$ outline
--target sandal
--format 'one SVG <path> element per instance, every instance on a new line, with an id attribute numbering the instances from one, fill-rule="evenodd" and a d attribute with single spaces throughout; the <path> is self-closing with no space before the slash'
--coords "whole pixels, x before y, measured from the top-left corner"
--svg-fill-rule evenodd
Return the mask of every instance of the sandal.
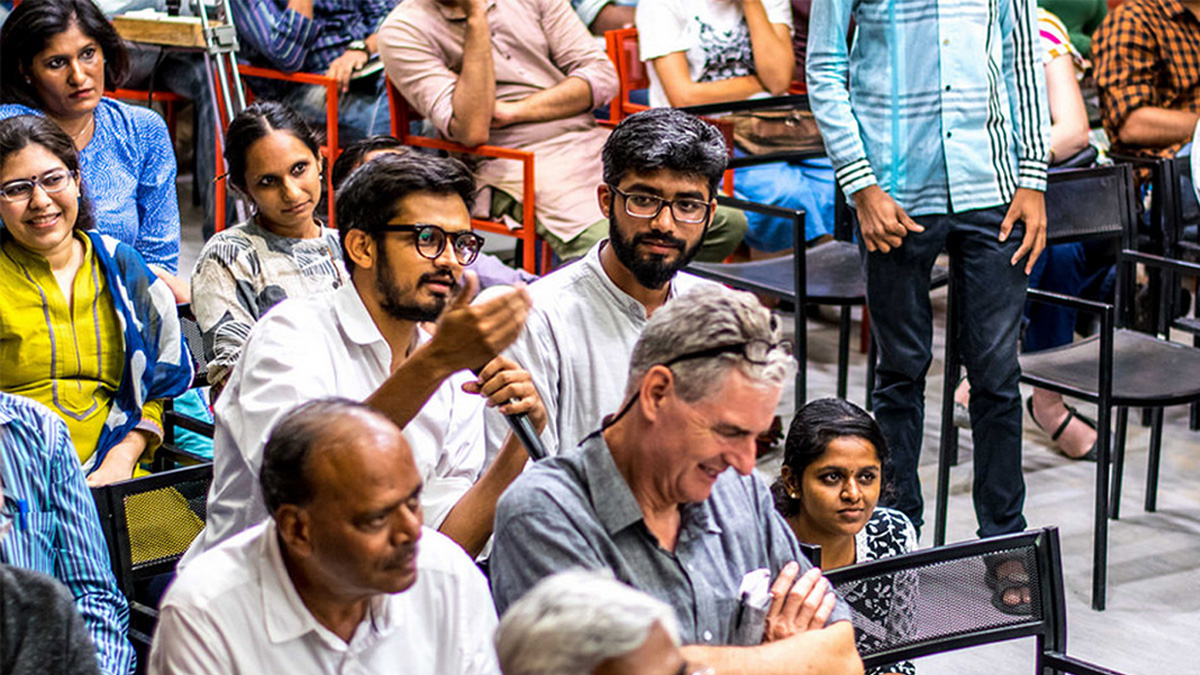
<path id="1" fill-rule="evenodd" d="M 1067 416 L 1055 431 L 1049 435 L 1055 444 L 1054 449 L 1063 456 L 1075 461 L 1083 461 L 1096 462 L 1098 457 L 1097 449 L 1098 439 L 1084 455 L 1073 457 L 1062 451 L 1057 445 L 1058 440 L 1073 419 L 1077 419 L 1095 431 L 1097 427 L 1095 421 L 1079 412 L 1076 408 L 1063 402 L 1067 412 Z M 1032 396 L 1026 399 L 1026 408 L 1030 418 L 1039 429 L 1046 433 L 1045 429 L 1039 422 L 1034 414 Z"/>
<path id="2" fill-rule="evenodd" d="M 997 571 L 999 567 L 1007 562 L 1011 562 L 1018 559 L 1010 559 L 989 567 L 985 576 L 985 581 L 988 587 L 992 589 L 991 602 L 996 609 L 1006 614 L 1017 616 L 1027 616 L 1032 615 L 1032 595 L 1029 601 L 1023 601 L 1020 597 L 1019 591 L 1032 592 L 1029 574 L 1023 568 L 1019 571 L 1002 577 L 997 577 Z M 1005 602 L 1005 593 L 1013 590 L 1018 591 L 1018 602 L 1013 604 Z"/>

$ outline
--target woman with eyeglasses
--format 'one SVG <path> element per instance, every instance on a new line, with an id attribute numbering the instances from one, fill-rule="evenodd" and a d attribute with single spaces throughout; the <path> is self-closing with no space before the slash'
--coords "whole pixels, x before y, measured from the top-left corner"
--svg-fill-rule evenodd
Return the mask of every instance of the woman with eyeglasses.
<path id="1" fill-rule="evenodd" d="M 47 406 L 63 418 L 92 487 L 130 478 L 139 459 L 162 441 L 161 401 L 186 392 L 192 380 L 192 363 L 183 343 L 171 291 L 132 247 L 93 230 L 93 217 L 80 175 L 80 161 L 71 137 L 46 117 L 26 115 L 0 120 L 0 251 L 0 391 L 26 396 Z"/>
<path id="2" fill-rule="evenodd" d="M 105 90 L 119 86 L 127 73 L 130 59 L 116 30 L 92 0 L 26 0 L 11 13 L 0 32 L 0 119 L 28 113 L 47 117 L 60 127 L 78 149 L 81 178 L 89 187 L 97 229 L 135 248 L 157 274 L 169 284 L 179 301 L 187 301 L 187 284 L 176 278 L 180 241 L 180 220 L 176 186 L 176 162 L 172 142 L 162 117 L 150 110 L 104 97 Z"/>
<path id="3" fill-rule="evenodd" d="M 232 121 L 227 132 L 225 155 L 229 182 L 252 203 L 254 215 L 247 221 L 217 234 L 208 241 L 198 259 L 192 277 L 193 310 L 201 329 L 213 400 L 218 395 L 242 351 L 252 325 L 273 306 L 288 297 L 303 296 L 334 290 L 350 280 L 344 264 L 337 231 L 324 226 L 314 214 L 322 193 L 322 168 L 318 139 L 306 122 L 293 110 L 277 102 L 263 101 L 248 106 Z"/>
<path id="4" fill-rule="evenodd" d="M 821 545 L 821 569 L 830 570 L 856 563 L 910 552 L 916 548 L 917 536 L 911 521 L 900 511 L 876 506 L 884 488 L 884 469 L 889 457 L 887 444 L 875 420 L 862 409 L 843 399 L 825 398 L 809 402 L 794 417 L 785 444 L 785 455 L 779 479 L 772 486 L 776 507 L 801 542 Z M 870 640 L 890 640 L 913 631 L 912 613 L 903 605 L 901 583 L 913 579 L 898 577 L 840 591 L 861 618 L 872 624 L 872 631 L 856 625 L 859 646 Z M 916 674 L 915 667 L 908 661 L 868 670 L 871 674 L 890 673 Z"/>

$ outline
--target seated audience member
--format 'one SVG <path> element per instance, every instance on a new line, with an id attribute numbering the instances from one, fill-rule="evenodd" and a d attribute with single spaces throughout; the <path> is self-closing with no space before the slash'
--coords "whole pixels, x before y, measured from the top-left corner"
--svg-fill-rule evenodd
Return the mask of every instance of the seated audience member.
<path id="1" fill-rule="evenodd" d="M 331 177 L 336 191 L 352 171 L 362 164 L 381 154 L 402 154 L 411 150 L 394 137 L 386 135 L 377 135 L 352 144 L 344 149 L 333 164 Z M 511 285 L 521 282 L 532 282 L 539 277 L 521 269 L 515 269 L 505 264 L 499 259 L 491 254 L 480 252 L 472 268 L 478 276 L 481 289 L 497 285 Z"/>
<path id="2" fill-rule="evenodd" d="M 656 311 L 633 349 L 625 405 L 575 451 L 539 462 L 521 476 L 499 502 L 491 567 L 492 592 L 502 613 L 542 578 L 574 567 L 610 569 L 617 578 L 673 606 L 687 658 L 742 673 L 862 673 L 847 610 L 830 590 L 829 583 L 807 563 L 785 521 L 773 508 L 770 490 L 754 472 L 757 435 L 770 426 L 782 387 L 795 365 L 782 340 L 779 322 L 749 294 L 716 287 L 687 294 Z M 755 588 L 754 601 L 742 596 L 742 584 Z"/>
<path id="3" fill-rule="evenodd" d="M 772 487 L 776 506 L 800 541 L 820 545 L 822 569 L 827 570 L 913 551 L 917 544 L 917 533 L 908 518 L 900 511 L 876 506 L 884 487 L 883 465 L 888 461 L 888 447 L 879 427 L 867 412 L 842 399 L 826 398 L 809 402 L 795 416 L 788 434 L 780 477 Z M 843 599 L 887 636 L 915 630 L 911 608 L 903 607 L 902 596 L 890 581 L 869 584 Z M 870 669 L 869 674 L 900 673 L 915 675 L 916 669 L 910 661 Z M 880 640 L 869 631 L 859 632 L 858 644 Z"/>
<path id="4" fill-rule="evenodd" d="M 758 96 L 786 94 L 796 72 L 793 54 L 791 6 L 787 0 L 748 0 L 740 3 L 721 0 L 642 0 L 637 7 L 641 59 L 647 63 L 651 83 L 649 103 L 653 106 L 682 106 L 739 101 Z M 801 209 L 806 213 L 806 242 L 833 233 L 834 188 L 832 167 L 826 158 L 793 162 L 777 162 L 738 169 L 735 173 L 735 194 L 750 201 Z M 792 221 L 748 212 L 749 228 L 744 240 L 751 249 L 766 252 L 784 251 L 804 242 L 795 242 Z"/>
<path id="5" fill-rule="evenodd" d="M 608 31 L 634 27 L 636 0 L 571 0 L 571 4 L 576 13 L 592 33 L 597 36 L 603 36 Z"/>
<path id="6" fill-rule="evenodd" d="M 307 296 L 337 289 L 350 279 L 343 263 L 337 230 L 326 228 L 313 213 L 321 199 L 322 169 L 318 140 L 304 120 L 287 106 L 265 100 L 249 106 L 232 121 L 226 133 L 225 159 L 229 168 L 228 179 L 253 205 L 254 216 L 248 221 L 218 233 L 208 241 L 201 252 L 192 275 L 192 307 L 201 330 L 208 364 L 208 380 L 216 398 L 237 361 L 253 324 L 275 305 L 287 297 Z"/>
<path id="7" fill-rule="evenodd" d="M 33 642 L 51 643 L 52 649 L 42 657 L 61 658 L 64 647 L 71 658 L 89 664 L 86 672 L 95 672 L 94 659 L 74 653 L 76 649 L 94 653 L 105 675 L 128 675 L 134 668 L 134 651 L 126 636 L 128 625 L 128 604 L 118 590 L 111 569 L 107 545 L 100 530 L 95 504 L 80 470 L 66 426 L 48 408 L 28 399 L 0 392 L 0 499 L 8 508 L 0 508 L 0 520 L 10 519 L 8 536 L 0 536 L 0 563 L 52 576 L 67 587 L 91 640 L 72 641 L 46 640 L 47 635 L 61 635 L 62 625 L 75 625 L 77 618 L 54 625 L 50 632 L 32 631 Z M 5 649 L 0 649 L 0 672 L 54 673 L 79 671 L 42 662 L 43 670 L 28 665 L 14 670 Z M 0 608 L 0 616 L 15 617 L 19 623 L 42 617 L 33 609 L 14 614 L 11 607 Z M 11 591 L 5 582 L 4 596 Z M 0 644 L 17 644 L 0 639 Z"/>
<path id="8" fill-rule="evenodd" d="M 192 380 L 192 360 L 182 341 L 174 300 L 167 284 L 154 274 L 134 248 L 93 230 L 93 218 L 88 197 L 93 188 L 80 179 L 80 160 L 69 135 L 46 117 L 24 115 L 0 120 L 0 217 L 6 226 L 0 232 L 0 359 L 0 391 L 26 396 L 49 407 L 65 421 L 91 487 L 131 478 L 139 458 L 162 442 L 161 401 L 184 394 Z"/>
<path id="9" fill-rule="evenodd" d="M 594 205 L 594 186 L 601 182 L 600 154 L 608 132 L 598 126 L 592 110 L 609 102 L 617 91 L 614 66 L 565 1 L 541 0 L 494 4 L 478 0 L 405 0 L 392 11 L 380 32 L 381 48 L 388 75 L 408 101 L 446 138 L 471 146 L 485 143 L 535 152 L 537 230 L 563 261 L 580 257 L 608 233 L 608 224 Z M 493 217 L 507 216 L 519 221 L 523 176 L 519 162 L 489 159 L 476 168 L 477 180 L 489 187 L 479 210 Z M 745 228 L 740 212 L 726 213 L 709 233 L 702 259 L 720 261 L 738 245 Z"/>
<path id="10" fill-rule="evenodd" d="M 724 140 L 715 128 L 679 110 L 666 108 L 643 111 L 624 120 L 608 138 L 603 151 L 604 175 L 595 197 L 609 224 L 609 238 L 596 243 L 578 263 L 567 266 L 529 286 L 533 306 L 524 331 L 506 354 L 530 372 L 550 421 L 545 445 L 550 455 L 571 449 L 599 426 L 603 415 L 618 408 L 626 393 L 626 370 L 613 364 L 627 362 L 649 316 L 668 302 L 693 289 L 715 286 L 689 274 L 679 272 L 696 254 L 712 216 L 717 186 L 727 162 Z M 489 449 L 497 448 L 508 428 L 500 415 L 488 413 Z"/>
<path id="11" fill-rule="evenodd" d="M 394 4 L 386 0 L 366 0 L 359 2 L 341 2 L 333 0 L 231 0 L 231 10 L 239 37 L 240 55 L 252 63 L 284 71 L 323 74 L 337 80 L 341 86 L 338 101 L 338 142 L 351 142 L 388 130 L 390 120 L 383 79 L 378 73 L 358 75 L 378 51 L 377 27 Z M 326 123 L 325 87 L 256 78 L 247 82 L 259 97 L 278 100 L 304 115 L 309 121 L 323 127 Z"/>
<path id="12" fill-rule="evenodd" d="M 694 672 L 679 651 L 678 623 L 670 606 L 605 574 L 594 571 L 574 570 L 559 573 L 541 580 L 505 613 L 496 634 L 496 647 L 503 675 L 544 675 L 574 673 L 580 675 L 676 675 Z"/>
<path id="13" fill-rule="evenodd" d="M 148 672 L 159 675 L 208 675 L 218 673 L 285 673 L 303 675 L 348 672 L 380 675 L 397 671 L 446 675 L 490 675 L 498 672 L 491 636 L 497 622 L 484 576 L 459 546 L 439 533 L 423 527 L 421 496 L 423 481 L 409 446 L 397 425 L 365 405 L 341 398 L 312 401 L 288 413 L 274 430 L 263 452 L 262 497 L 272 517 L 200 556 L 180 574 L 162 601 Z"/>
<path id="14" fill-rule="evenodd" d="M 1185 4 L 1169 4 L 1155 0 L 1126 0 L 1105 18 L 1093 39 L 1093 62 L 1104 128 L 1112 144 L 1112 152 L 1147 157 L 1170 157 L 1180 152 L 1191 140 L 1200 116 L 1200 41 L 1195 17 Z"/>
<path id="15" fill-rule="evenodd" d="M 103 97 L 105 89 L 120 86 L 129 62 L 123 43 L 113 26 L 90 0 L 29 0 L 18 6 L 0 31 L 0 119 L 25 114 L 45 115 L 62 129 L 78 150 L 82 177 L 94 197 L 92 206 L 98 230 L 135 248 L 158 275 L 168 282 L 179 301 L 187 298 L 187 284 L 176 278 L 180 240 L 180 221 L 176 191 L 176 166 L 173 146 L 162 118 L 152 111 Z"/>
<path id="16" fill-rule="evenodd" d="M 520 333 L 530 303 L 524 289 L 515 289 L 480 305 L 468 305 L 478 283 L 473 273 L 463 274 L 478 252 L 483 239 L 470 231 L 468 208 L 473 182 L 467 169 L 458 160 L 415 154 L 379 156 L 353 173 L 337 195 L 337 222 L 351 282 L 334 292 L 283 301 L 255 324 L 217 405 L 213 481 L 208 500 L 207 526 L 183 561 L 266 518 L 257 482 L 263 447 L 272 428 L 289 407 L 315 398 L 341 396 L 365 401 L 405 430 L 424 484 L 421 497 L 427 522 L 476 555 L 490 536 L 497 497 L 522 469 L 528 456 L 519 441 L 511 437 L 484 474 L 484 407 L 487 400 L 506 413 L 528 413 L 540 432 L 546 416 L 528 374 L 508 359 L 496 356 Z M 433 337 L 420 328 L 422 321 L 438 323 Z"/>

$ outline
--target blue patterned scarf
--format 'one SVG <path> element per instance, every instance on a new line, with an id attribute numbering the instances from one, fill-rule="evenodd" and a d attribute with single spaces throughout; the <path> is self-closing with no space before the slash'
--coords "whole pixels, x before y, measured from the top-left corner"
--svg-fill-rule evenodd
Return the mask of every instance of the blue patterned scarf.
<path id="1" fill-rule="evenodd" d="M 126 367 L 91 463 L 92 468 L 100 466 L 108 451 L 127 436 L 140 421 L 142 408 L 148 401 L 173 398 L 186 392 L 193 380 L 193 363 L 182 336 L 173 293 L 150 269 L 136 250 L 114 238 L 88 230 L 94 250 L 111 292 L 122 332 Z"/>

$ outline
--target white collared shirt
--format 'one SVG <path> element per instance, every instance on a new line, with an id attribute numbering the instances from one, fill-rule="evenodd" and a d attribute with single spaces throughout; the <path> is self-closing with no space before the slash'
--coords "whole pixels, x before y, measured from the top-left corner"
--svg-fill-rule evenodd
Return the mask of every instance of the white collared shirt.
<path id="1" fill-rule="evenodd" d="M 534 302 L 522 333 L 505 354 L 529 372 L 546 409 L 549 422 L 542 438 L 550 456 L 574 448 L 586 435 L 599 428 L 603 417 L 616 412 L 623 400 L 630 361 L 634 347 L 648 319 L 644 305 L 618 287 L 604 270 L 599 257 L 607 238 L 594 245 L 581 259 L 536 281 L 527 288 Z M 509 429 L 502 416 L 492 408 L 487 411 L 488 461 L 495 456 Z M 677 273 L 669 283 L 668 301 L 697 288 L 715 284 L 686 273 Z"/>
<path id="2" fill-rule="evenodd" d="M 367 311 L 352 283 L 335 291 L 308 297 L 290 298 L 277 305 L 253 326 L 241 357 L 215 407 L 214 475 L 209 494 L 206 526 L 180 563 L 185 566 L 201 552 L 268 517 L 258 478 L 265 444 L 276 423 L 298 404 L 334 395 L 364 401 L 391 375 L 391 349 Z M 462 384 L 475 378 L 464 370 L 447 378 L 403 430 L 425 484 L 421 499 L 427 525 L 436 528 L 477 478 L 484 464 L 484 398 L 461 391 Z M 418 345 L 431 337 L 420 330 Z"/>
<path id="3" fill-rule="evenodd" d="M 293 675 L 362 675 L 400 672 L 445 675 L 499 674 L 492 639 L 497 620 L 487 583 L 477 567 L 456 543 L 426 527 L 418 544 L 416 583 L 401 594 L 381 594 L 371 599 L 367 614 L 348 643 L 320 624 L 303 603 L 283 563 L 274 520 L 253 527 L 200 556 L 178 576 L 162 602 L 148 670 L 153 675 L 262 675 L 274 673 Z"/>

